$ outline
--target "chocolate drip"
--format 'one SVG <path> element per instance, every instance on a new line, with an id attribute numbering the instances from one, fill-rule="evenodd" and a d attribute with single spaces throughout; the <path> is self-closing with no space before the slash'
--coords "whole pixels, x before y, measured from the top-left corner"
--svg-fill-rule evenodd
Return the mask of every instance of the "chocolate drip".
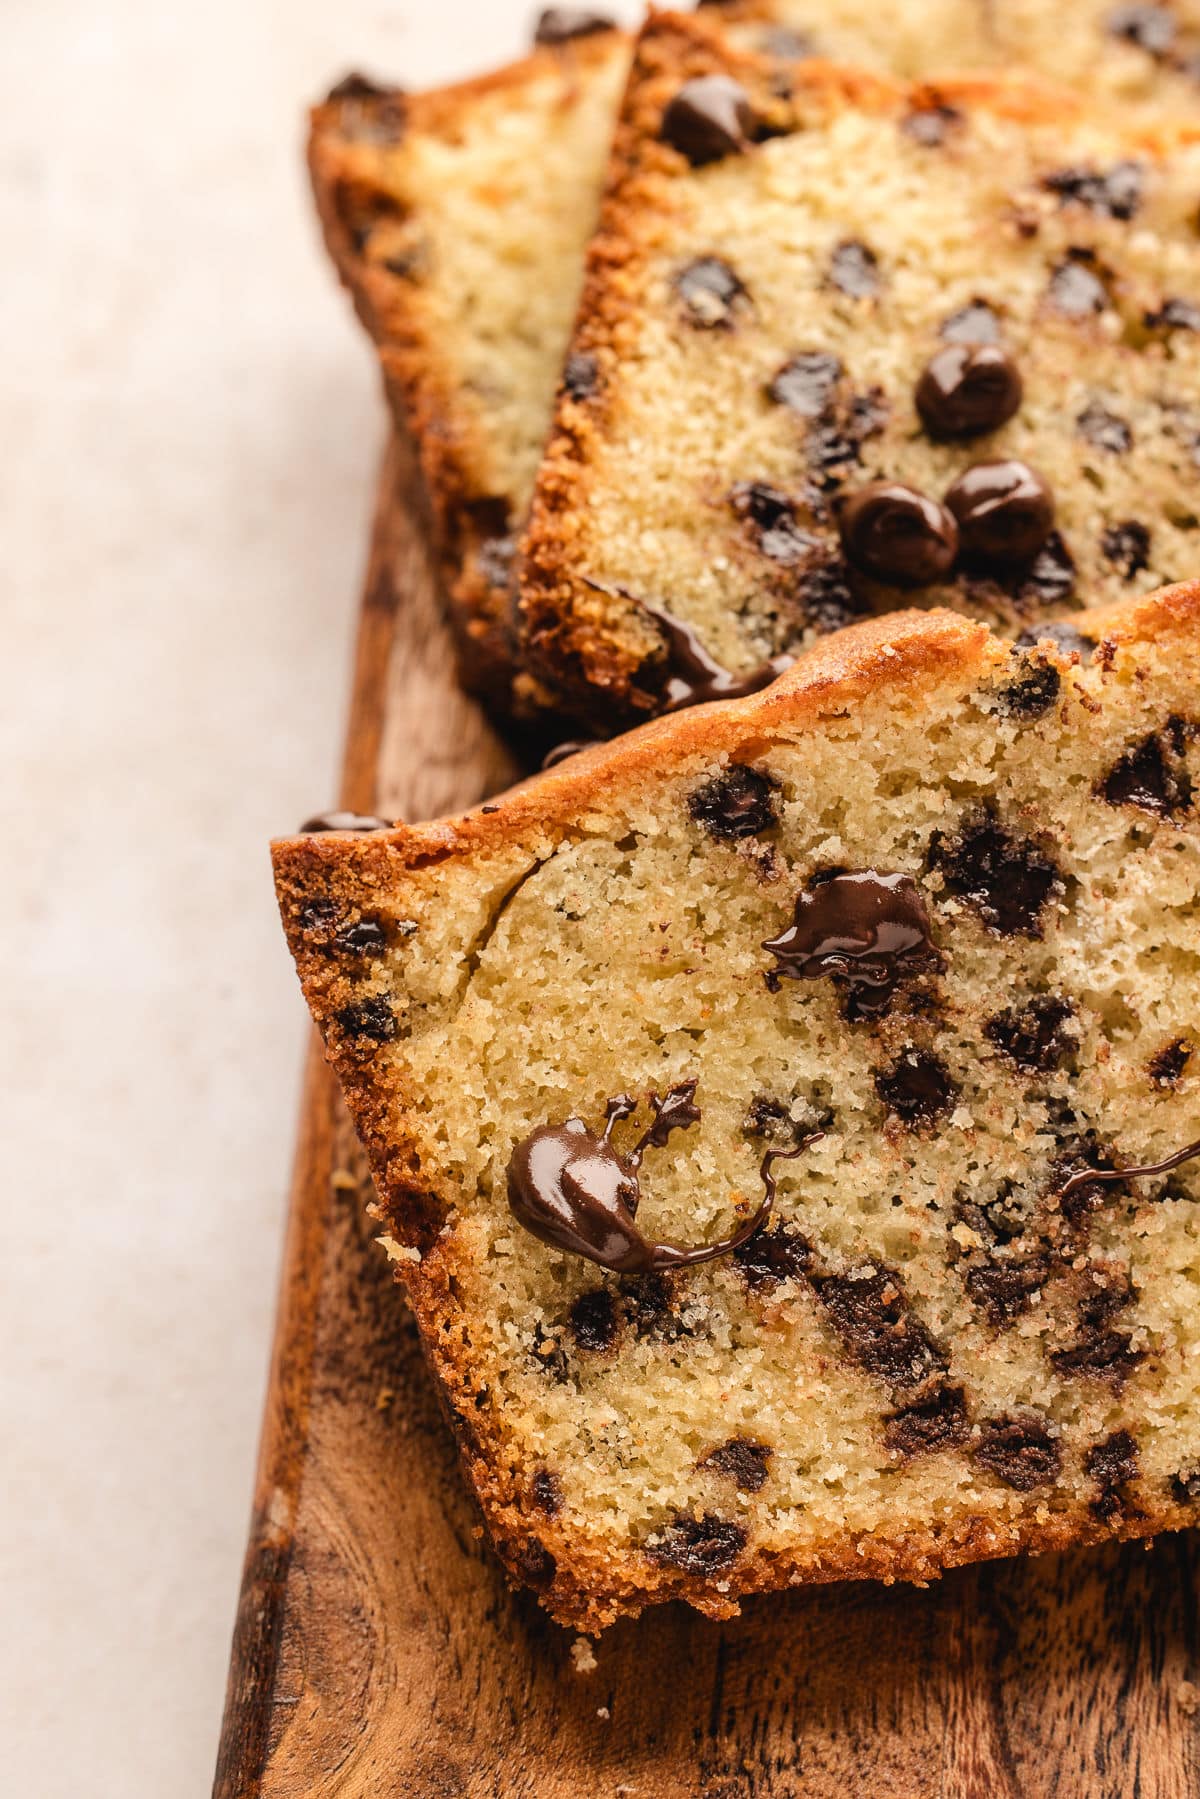
<path id="1" fill-rule="evenodd" d="M 622 1156 L 610 1142 L 614 1124 L 636 1112 L 639 1101 L 627 1093 L 608 1099 L 604 1132 L 598 1137 L 579 1116 L 537 1129 L 515 1147 L 508 1168 L 507 1187 L 510 1210 L 520 1224 L 542 1241 L 616 1272 L 632 1274 L 695 1266 L 739 1249 L 763 1227 L 770 1215 L 777 1187 L 770 1164 L 797 1156 L 815 1137 L 788 1151 L 769 1150 L 760 1166 L 766 1194 L 754 1216 L 734 1233 L 716 1243 L 691 1247 L 650 1241 L 634 1222 L 641 1196 L 637 1175 L 646 1149 L 665 1146 L 673 1130 L 690 1128 L 702 1116 L 694 1101 L 695 1079 L 671 1088 L 663 1097 L 649 1095 L 653 1119 L 630 1152 Z"/>
<path id="2" fill-rule="evenodd" d="M 850 1016 L 879 1016 L 886 1013 L 900 981 L 917 974 L 942 972 L 945 962 L 932 942 L 929 916 L 917 884 L 907 875 L 868 870 L 831 873 L 797 895 L 793 925 L 762 945 L 780 964 L 766 979 L 776 989 L 781 979 L 831 978 L 845 989 Z"/>
<path id="3" fill-rule="evenodd" d="M 1064 1201 L 1075 1193 L 1099 1183 L 1118 1184 L 1133 1178 L 1153 1177 L 1165 1174 L 1186 1162 L 1200 1155 L 1200 1139 L 1157 1164 L 1108 1169 L 1083 1168 L 1069 1178 L 1060 1191 L 1060 1201 Z"/>
<path id="4" fill-rule="evenodd" d="M 767 686 L 793 664 L 795 658 L 783 653 L 743 675 L 736 675 L 712 658 L 694 631 L 670 613 L 640 598 L 621 585 L 604 583 L 584 575 L 584 583 L 593 590 L 630 601 L 657 623 L 666 638 L 667 667 L 656 712 L 664 715 L 697 704 L 747 697 Z"/>
<path id="5" fill-rule="evenodd" d="M 352 832 L 361 833 L 382 830 L 390 830 L 394 827 L 389 821 L 373 815 L 365 815 L 347 811 L 332 811 L 309 818 L 300 826 L 300 834 L 318 834 L 332 832 Z"/>
<path id="6" fill-rule="evenodd" d="M 540 772 L 545 772 L 585 750 L 596 746 L 603 739 L 585 739 L 581 740 L 571 740 L 560 743 L 547 752 L 540 765 Z"/>

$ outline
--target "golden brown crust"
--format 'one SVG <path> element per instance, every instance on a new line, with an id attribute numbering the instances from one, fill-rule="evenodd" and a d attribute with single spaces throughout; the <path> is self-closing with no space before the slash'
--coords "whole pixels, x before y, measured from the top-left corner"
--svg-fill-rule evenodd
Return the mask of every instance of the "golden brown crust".
<path id="1" fill-rule="evenodd" d="M 365 1053 L 338 1021 L 356 989 L 329 954 L 314 923 L 323 905 L 355 917 L 383 914 L 423 869 L 466 860 L 488 870 L 498 897 L 510 890 L 571 826 L 688 757 L 748 756 L 885 697 L 892 707 L 920 709 L 942 683 L 961 683 L 1006 660 L 1006 652 L 984 627 L 948 612 L 928 612 L 879 618 L 830 638 L 797 662 L 773 687 L 745 700 L 700 708 L 652 722 L 621 740 L 597 748 L 461 817 L 361 835 L 327 834 L 282 839 L 272 849 L 282 919 L 304 990 L 370 1157 L 397 1272 L 408 1293 L 491 1537 L 513 1577 L 539 1587 L 541 1600 L 561 1623 L 595 1630 L 653 1600 L 679 1596 L 717 1616 L 733 1611 L 740 1596 L 802 1582 L 858 1578 L 925 1581 L 962 1562 L 1151 1534 L 1192 1522 L 1186 1508 L 1138 1491 L 1138 1504 L 1103 1522 L 1082 1505 L 1005 1522 L 962 1515 L 936 1529 L 849 1536 L 814 1553 L 750 1549 L 725 1573 L 728 1586 L 661 1564 L 640 1551 L 615 1564 L 610 1549 L 547 1517 L 532 1527 L 519 1448 L 484 1394 L 453 1291 L 456 1278 L 468 1275 L 466 1251 L 453 1233 L 440 1235 L 448 1210 L 422 1170 L 422 1145 L 404 1121 L 418 1111 L 418 1097 L 391 1075 L 385 1092 Z M 1196 642 L 1200 629 L 1200 580 L 1078 617 L 1082 633 L 1101 641 L 1100 664 L 1118 678 L 1135 665 L 1138 646 Z"/>
<path id="2" fill-rule="evenodd" d="M 449 356 L 444 327 L 422 290 L 420 269 L 388 256 L 388 241 L 401 223 L 416 221 L 436 197 L 423 190 L 421 174 L 406 163 L 405 143 L 420 138 L 452 144 L 481 103 L 498 99 L 517 107 L 547 75 L 562 83 L 566 96 L 577 83 L 588 82 L 626 40 L 610 31 L 535 52 L 514 64 L 469 81 L 413 95 L 350 78 L 311 111 L 308 156 L 312 187 L 327 248 L 365 326 L 378 347 L 392 414 L 417 451 L 428 515 L 455 632 L 464 684 L 502 712 L 541 709 L 527 681 L 515 699 L 512 686 L 517 673 L 508 587 L 489 573 L 488 546 L 505 540 L 522 523 L 495 477 L 487 432 Z"/>
<path id="3" fill-rule="evenodd" d="M 652 16 L 638 39 L 615 142 L 600 222 L 590 247 L 571 354 L 591 358 L 598 372 L 593 391 L 581 399 L 560 393 L 521 553 L 519 619 L 523 654 L 534 673 L 573 710 L 608 726 L 635 722 L 658 708 L 666 647 L 659 630 L 634 596 L 589 580 L 589 511 L 595 462 L 619 399 L 621 375 L 635 353 L 642 314 L 644 278 L 677 206 L 672 186 L 687 168 L 686 159 L 662 138 L 659 127 L 665 105 L 686 80 L 726 72 L 744 86 L 760 119 L 780 131 L 848 109 L 897 118 L 935 108 L 978 110 L 1032 125 L 1083 116 L 1084 100 L 1026 73 L 957 74 L 915 84 L 814 59 L 788 65 L 786 91 L 779 86 L 780 63 L 734 45 L 720 28 L 728 18 L 769 17 L 770 9 L 752 5 L 695 16 L 665 13 Z M 1198 137 L 1196 128 L 1177 124 L 1130 127 L 1125 137 L 1132 154 L 1140 146 L 1161 153 Z"/>

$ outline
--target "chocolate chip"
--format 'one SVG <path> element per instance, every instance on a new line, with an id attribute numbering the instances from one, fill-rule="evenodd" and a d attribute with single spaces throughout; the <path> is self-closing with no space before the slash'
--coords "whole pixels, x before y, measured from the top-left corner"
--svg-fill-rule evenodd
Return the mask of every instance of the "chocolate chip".
<path id="1" fill-rule="evenodd" d="M 540 46 L 555 46 L 572 40 L 616 28 L 616 20 L 607 15 L 574 7 L 551 7 L 542 11 L 535 26 L 534 43 Z"/>
<path id="2" fill-rule="evenodd" d="M 622 1313 L 639 1339 L 661 1337 L 672 1341 L 685 1334 L 682 1323 L 674 1309 L 675 1291 L 670 1278 L 661 1272 L 652 1271 L 641 1276 L 623 1279 L 620 1283 Z"/>
<path id="3" fill-rule="evenodd" d="M 933 356 L 919 378 L 915 392 L 916 408 L 929 435 L 937 439 L 969 438 L 996 430 L 1017 412 L 1024 394 L 1019 368 L 1000 344 L 948 343 Z"/>
<path id="4" fill-rule="evenodd" d="M 820 540 L 800 528 L 796 521 L 794 503 L 788 495 L 766 482 L 737 483 L 730 493 L 730 503 L 736 515 L 755 528 L 759 550 L 772 560 L 787 565 L 805 562 L 821 548 Z"/>
<path id="5" fill-rule="evenodd" d="M 891 1269 L 873 1266 L 860 1273 L 811 1275 L 812 1284 L 834 1327 L 855 1361 L 864 1369 L 896 1389 L 905 1390 L 919 1385 L 934 1375 L 944 1373 L 948 1360 L 923 1323 L 911 1312 L 899 1276 Z"/>
<path id="6" fill-rule="evenodd" d="M 595 356 L 585 352 L 572 352 L 566 359 L 563 374 L 563 390 L 574 401 L 582 401 L 592 396 L 597 389 L 599 378 L 598 364 Z"/>
<path id="7" fill-rule="evenodd" d="M 380 84 L 358 72 L 350 72 L 329 90 L 327 97 L 328 102 L 333 103 L 345 100 L 367 100 L 385 98 L 398 91 Z"/>
<path id="8" fill-rule="evenodd" d="M 1028 604 L 1043 607 L 1060 604 L 1071 597 L 1075 587 L 1076 566 L 1067 545 L 1058 531 L 1052 531 L 1023 577 L 1019 590 L 1019 598 Z M 1058 627 L 1048 624 L 1038 628 L 1042 635 L 1053 635 Z"/>
<path id="9" fill-rule="evenodd" d="M 1054 501 L 1047 483 L 1027 463 L 1013 459 L 972 465 L 952 484 L 945 496 L 945 505 L 956 520 L 963 557 L 975 562 L 1006 565 L 1030 563 L 1044 543 L 1053 525 Z"/>
<path id="10" fill-rule="evenodd" d="M 298 922 L 301 931 L 306 934 L 314 934 L 324 938 L 328 936 L 341 914 L 341 909 L 337 902 L 329 899 L 318 899 L 308 903 L 299 911 Z"/>
<path id="11" fill-rule="evenodd" d="M 360 74 L 351 73 L 329 91 L 328 102 L 340 106 L 339 128 L 344 136 L 356 142 L 392 145 L 403 137 L 406 126 L 407 97 L 400 88 L 381 85 Z M 370 231 L 366 228 L 358 245 L 361 250 Z M 390 211 L 390 205 L 380 197 L 380 209 Z"/>
<path id="12" fill-rule="evenodd" d="M 707 1514 L 699 1520 L 684 1512 L 666 1526 L 646 1547 L 646 1553 L 653 1561 L 695 1576 L 707 1576 L 720 1572 L 734 1563 L 747 1543 L 747 1532 L 742 1525 Z"/>
<path id="13" fill-rule="evenodd" d="M 872 577 L 896 586 L 920 587 L 945 579 L 950 573 L 958 547 L 958 526 L 946 508 L 914 489 L 897 482 L 882 480 L 873 482 L 846 497 L 838 512 L 838 525 L 843 547 L 849 561 Z"/>
<path id="14" fill-rule="evenodd" d="M 528 1585 L 536 1589 L 545 1589 L 553 1583 L 557 1571 L 555 1558 L 535 1536 L 517 1545 L 513 1553 L 513 1559 L 518 1576 Z"/>
<path id="15" fill-rule="evenodd" d="M 807 1273 L 812 1261 L 812 1247 L 801 1233 L 781 1222 L 776 1222 L 772 1229 L 760 1231 L 732 1254 L 748 1287 L 754 1290 L 769 1289 L 782 1282 L 796 1279 Z"/>
<path id="16" fill-rule="evenodd" d="M 939 1385 L 931 1394 L 892 1414 L 885 1421 L 884 1440 L 887 1448 L 906 1459 L 929 1453 L 936 1453 L 959 1446 L 966 1440 L 969 1429 L 964 1388 Z"/>
<path id="17" fill-rule="evenodd" d="M 1075 626 L 1066 621 L 1048 621 L 1022 632 L 1014 642 L 1017 649 L 1034 648 L 1042 641 L 1048 639 L 1055 644 L 1064 656 L 1078 656 L 1081 663 L 1085 664 L 1090 660 L 1095 646 L 1092 641 L 1082 636 Z"/>
<path id="18" fill-rule="evenodd" d="M 1193 796 L 1192 781 L 1183 755 L 1187 732 L 1181 720 L 1171 719 L 1163 730 L 1149 735 L 1120 758 L 1100 785 L 1099 791 L 1106 802 L 1113 806 L 1132 805 L 1162 818 L 1169 818 L 1189 808 Z"/>
<path id="19" fill-rule="evenodd" d="M 392 825 L 384 819 L 370 815 L 363 815 L 348 811 L 332 811 L 308 819 L 300 828 L 300 834 L 317 834 L 331 832 L 355 832 L 360 833 L 393 829 Z"/>
<path id="20" fill-rule="evenodd" d="M 1106 170 L 1070 168 L 1043 177 L 1043 186 L 1065 203 L 1073 201 L 1101 215 L 1124 221 L 1132 220 L 1139 208 L 1143 196 L 1144 170 L 1138 162 L 1123 160 Z"/>
<path id="21" fill-rule="evenodd" d="M 534 1505 L 548 1516 L 554 1516 L 560 1511 L 563 1498 L 561 1484 L 557 1476 L 550 1469 L 540 1468 L 534 1472 L 531 1483 L 531 1495 Z"/>
<path id="22" fill-rule="evenodd" d="M 1173 47 L 1176 33 L 1176 22 L 1169 6 L 1153 4 L 1118 5 L 1107 19 L 1107 31 L 1113 36 L 1128 42 L 1157 59 L 1165 58 Z"/>
<path id="23" fill-rule="evenodd" d="M 583 1292 L 572 1303 L 568 1318 L 569 1326 L 579 1349 L 590 1352 L 602 1352 L 611 1348 L 616 1339 L 618 1331 L 618 1319 L 613 1293 L 607 1287 L 597 1287 Z"/>
<path id="24" fill-rule="evenodd" d="M 772 1450 L 768 1447 L 743 1438 L 733 1438 L 704 1456 L 701 1466 L 731 1479 L 739 1490 L 752 1493 L 760 1491 L 767 1479 Z"/>
<path id="25" fill-rule="evenodd" d="M 695 166 L 703 165 L 746 150 L 759 121 L 745 88 L 726 74 L 714 74 L 695 78 L 685 83 L 668 104 L 662 117 L 661 134 L 664 140 L 680 152 Z"/>
<path id="26" fill-rule="evenodd" d="M 1022 1006 L 996 1014 L 984 1025 L 984 1035 L 993 1045 L 1024 1071 L 1032 1073 L 1050 1073 L 1057 1069 L 1074 1044 L 1062 1028 L 1074 1014 L 1073 1006 L 1061 997 L 1047 994 L 1034 996 Z"/>
<path id="27" fill-rule="evenodd" d="M 1053 307 L 1068 318 L 1080 318 L 1105 311 L 1111 303 L 1108 290 L 1103 281 L 1090 265 L 1091 259 L 1087 252 L 1073 252 L 1052 271 L 1047 290 L 1047 298 Z"/>
<path id="28" fill-rule="evenodd" d="M 1159 331 L 1181 330 L 1200 333 L 1200 305 L 1184 298 L 1167 298 L 1159 309 L 1145 312 L 1143 322 L 1147 329 Z"/>
<path id="29" fill-rule="evenodd" d="M 1091 1503 L 1091 1509 L 1099 1517 L 1106 1520 L 1124 1512 L 1126 1500 L 1120 1490 L 1137 1477 L 1139 1465 L 1139 1452 L 1135 1437 L 1127 1430 L 1120 1430 L 1091 1447 L 1085 1456 L 1084 1465 L 1086 1473 L 1098 1482 L 1099 1495 Z"/>
<path id="30" fill-rule="evenodd" d="M 1178 1084 L 1194 1051 L 1194 1046 L 1188 1039 L 1180 1037 L 1165 1045 L 1151 1058 L 1147 1066 L 1147 1071 L 1153 1083 L 1161 1088 L 1173 1088 Z"/>
<path id="31" fill-rule="evenodd" d="M 796 600 L 802 608 L 806 622 L 817 631 L 827 632 L 839 629 L 862 614 L 862 604 L 852 585 L 848 565 L 841 556 L 827 554 L 806 565 L 795 591 Z"/>
<path id="32" fill-rule="evenodd" d="M 1116 1172 L 1116 1165 L 1110 1153 L 1093 1131 L 1066 1137 L 1052 1167 L 1049 1191 L 1058 1198 L 1062 1215 L 1073 1230 L 1077 1230 L 1091 1213 L 1099 1209 L 1111 1193 L 1126 1191 L 1119 1183 L 1083 1181 L 1076 1185 L 1075 1180 L 1090 1169 L 1109 1173 Z"/>
<path id="33" fill-rule="evenodd" d="M 370 918 L 364 918 L 339 928 L 334 937 L 334 946 L 340 951 L 351 956 L 360 957 L 380 954 L 387 946 L 388 939 L 386 929 L 380 921 Z"/>
<path id="34" fill-rule="evenodd" d="M 853 395 L 840 407 L 833 405 L 809 426 L 805 442 L 805 452 L 810 472 L 820 487 L 827 490 L 838 486 L 853 465 L 859 462 L 861 443 L 883 429 L 888 417 L 887 403 L 880 389 L 874 388 L 860 394 Z"/>
<path id="35" fill-rule="evenodd" d="M 980 1422 L 977 1444 L 972 1449 L 973 1458 L 1005 1485 L 1018 1492 L 1029 1492 L 1054 1483 L 1060 1474 L 1062 1458 L 1060 1443 L 1051 1434 L 1045 1422 L 1034 1415 L 999 1415 Z"/>
<path id="36" fill-rule="evenodd" d="M 340 1009 L 335 1015 L 338 1025 L 347 1036 L 381 1044 L 393 1040 L 397 1033 L 397 1025 L 391 1003 L 385 996 L 377 995 L 365 998 Z"/>
<path id="37" fill-rule="evenodd" d="M 911 1130 L 931 1125 L 948 1110 L 958 1088 L 941 1059 L 929 1051 L 910 1050 L 901 1055 L 891 1067 L 876 1073 L 874 1082 L 877 1094 L 889 1111 Z"/>
<path id="38" fill-rule="evenodd" d="M 1200 1499 L 1200 1467 L 1193 1465 L 1183 1468 L 1172 1476 L 1169 1484 L 1172 1496 L 1179 1504 L 1192 1504 Z"/>
<path id="39" fill-rule="evenodd" d="M 857 299 L 873 298 L 880 291 L 881 281 L 877 255 L 861 240 L 847 239 L 835 246 L 830 258 L 828 276 L 830 284 L 847 296 Z"/>
<path id="40" fill-rule="evenodd" d="M 979 812 L 964 820 L 956 838 L 948 839 L 937 833 L 930 847 L 931 865 L 940 870 L 949 892 L 971 904 L 989 930 L 999 935 L 1042 936 L 1041 912 L 1052 894 L 1061 890 L 1062 878 L 1056 865 L 1030 840 L 1010 834 L 990 812 Z"/>
<path id="41" fill-rule="evenodd" d="M 963 114 L 956 108 L 946 105 L 922 106 L 902 118 L 900 129 L 911 140 L 923 147 L 934 148 L 943 146 L 952 133 L 961 128 L 965 122 Z"/>
<path id="42" fill-rule="evenodd" d="M 1095 447 L 1109 453 L 1123 455 L 1131 449 L 1133 442 L 1133 434 L 1129 423 L 1099 402 L 1094 401 L 1076 418 L 1076 428 L 1080 435 Z"/>
<path id="43" fill-rule="evenodd" d="M 1116 565 L 1127 580 L 1148 568 L 1151 538 L 1149 528 L 1139 521 L 1130 519 L 1106 528 L 1102 538 L 1102 550 L 1107 560 Z"/>
<path id="44" fill-rule="evenodd" d="M 1003 711 L 1010 715 L 1030 720 L 1043 715 L 1053 706 L 1061 690 L 1061 674 L 1050 662 L 1024 657 L 1025 666 L 1017 677 L 998 690 L 997 698 Z"/>
<path id="45" fill-rule="evenodd" d="M 546 1374 L 557 1384 L 564 1384 L 570 1379 L 570 1366 L 566 1352 L 557 1338 L 549 1335 L 539 1323 L 534 1325 L 530 1353 L 538 1370 Z"/>
<path id="46" fill-rule="evenodd" d="M 815 1130 L 827 1130 L 833 1121 L 833 1113 L 817 1094 L 806 1105 L 806 1115 L 799 1121 L 792 1116 L 792 1104 L 769 1094 L 758 1094 L 751 1099 L 742 1126 L 743 1133 L 750 1138 L 780 1148 L 797 1146 Z"/>
<path id="47" fill-rule="evenodd" d="M 800 352 L 782 366 L 769 384 L 768 393 L 772 400 L 787 406 L 801 417 L 814 420 L 822 416 L 829 405 L 842 374 L 842 364 L 836 356 L 820 351 Z"/>
<path id="48" fill-rule="evenodd" d="M 1040 1251 L 1024 1256 L 1011 1255 L 997 1256 L 985 1253 L 970 1258 L 963 1277 L 967 1295 L 985 1314 L 989 1322 L 997 1328 L 1005 1327 L 1028 1310 L 1035 1295 L 1041 1290 L 1050 1274 L 1050 1259 Z"/>
<path id="49" fill-rule="evenodd" d="M 1000 322 L 993 308 L 984 300 L 976 299 L 949 316 L 940 327 L 939 334 L 945 342 L 969 344 L 992 344 L 998 342 L 1000 337 Z"/>
<path id="50" fill-rule="evenodd" d="M 1091 1378 L 1108 1383 L 1119 1389 L 1145 1358 L 1145 1352 L 1132 1347 L 1130 1338 L 1124 1332 L 1110 1331 L 1087 1337 L 1069 1349 L 1052 1353 L 1050 1360 L 1057 1373 L 1065 1377 Z"/>
<path id="51" fill-rule="evenodd" d="M 679 271 L 674 278 L 674 286 L 684 305 L 687 322 L 698 329 L 731 328 L 737 303 L 748 299 L 748 291 L 730 264 L 716 255 L 706 255 L 695 259 Z"/>
<path id="52" fill-rule="evenodd" d="M 687 801 L 689 816 L 718 840 L 737 841 L 762 834 L 779 823 L 779 815 L 775 795 L 778 783 L 767 773 L 740 763 L 732 763 L 690 794 Z"/>

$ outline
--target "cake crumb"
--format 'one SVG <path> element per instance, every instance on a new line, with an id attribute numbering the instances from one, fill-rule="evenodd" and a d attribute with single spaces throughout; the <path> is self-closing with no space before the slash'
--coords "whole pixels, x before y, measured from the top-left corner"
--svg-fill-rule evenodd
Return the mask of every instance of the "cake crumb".
<path id="1" fill-rule="evenodd" d="M 610 1708 L 606 1706 L 602 1706 L 597 1709 L 597 1717 L 602 1720 L 607 1721 L 611 1718 Z"/>
<path id="2" fill-rule="evenodd" d="M 389 1387 L 385 1387 L 380 1389 L 376 1397 L 375 1408 L 378 1412 L 385 1412 L 389 1410 L 395 1398 L 395 1390 Z"/>
<path id="3" fill-rule="evenodd" d="M 353 1191 L 357 1189 L 359 1183 L 353 1174 L 348 1169 L 340 1168 L 333 1171 L 330 1178 L 332 1187 L 336 1190 L 343 1191 Z"/>
<path id="4" fill-rule="evenodd" d="M 1185 1679 L 1179 1682 L 1176 1689 L 1176 1700 L 1179 1707 L 1184 1713 L 1190 1716 L 1195 1714 L 1200 1708 L 1200 1690 L 1194 1682 Z"/>
<path id="5" fill-rule="evenodd" d="M 570 1652 L 576 1674 L 584 1675 L 592 1673 L 598 1666 L 591 1644 L 587 1638 L 580 1636 L 574 1639 Z"/>

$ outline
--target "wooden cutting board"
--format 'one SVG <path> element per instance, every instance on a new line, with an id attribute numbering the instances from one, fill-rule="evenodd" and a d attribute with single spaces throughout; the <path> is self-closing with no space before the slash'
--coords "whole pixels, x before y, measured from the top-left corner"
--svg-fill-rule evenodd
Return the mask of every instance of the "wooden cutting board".
<path id="1" fill-rule="evenodd" d="M 1200 1799 L 1200 1679 L 1194 1538 L 961 1571 L 925 1590 L 857 1584 L 752 1600 L 738 1620 L 716 1625 L 676 1605 L 616 1626 L 596 1643 L 593 1669 L 577 1667 L 570 1635 L 549 1622 L 529 1596 L 510 1594 L 485 1548 L 403 1304 L 364 1208 L 369 1180 L 336 1091 L 314 1046 L 307 1074 L 268 1401 L 214 1793 L 220 1799 L 684 1799 Z M 396 445 L 385 461 L 363 610 L 342 797 L 354 809 L 417 820 L 479 799 L 511 779 L 514 767 L 473 706 L 458 693 L 432 575 L 406 501 L 412 471 Z"/>

